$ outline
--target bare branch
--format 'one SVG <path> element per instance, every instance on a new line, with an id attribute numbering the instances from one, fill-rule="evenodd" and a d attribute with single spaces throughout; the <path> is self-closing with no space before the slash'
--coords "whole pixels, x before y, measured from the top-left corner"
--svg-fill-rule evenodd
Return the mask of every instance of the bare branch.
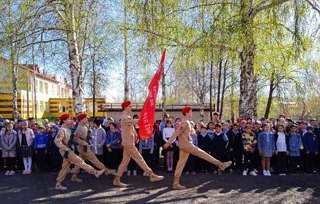
<path id="1" fill-rule="evenodd" d="M 313 9 L 317 11 L 320 16 L 320 9 L 315 6 L 310 0 L 305 0 Z"/>
<path id="2" fill-rule="evenodd" d="M 262 1 L 264 2 L 258 5 L 252 10 L 252 14 L 251 14 L 253 17 L 259 13 L 260 12 L 264 10 L 267 10 L 275 7 L 282 4 L 287 2 L 291 0 L 279 0 L 271 2 L 269 4 L 265 5 L 262 4 L 266 2 L 267 1 Z"/>
<path id="3" fill-rule="evenodd" d="M 67 41 L 66 40 L 62 38 L 57 38 L 59 39 L 44 40 L 31 43 L 27 44 L 21 47 L 24 48 L 25 48 L 32 45 L 33 43 L 33 45 L 37 44 L 48 43 L 60 41 L 61 42 L 66 42 L 67 44 Z"/>

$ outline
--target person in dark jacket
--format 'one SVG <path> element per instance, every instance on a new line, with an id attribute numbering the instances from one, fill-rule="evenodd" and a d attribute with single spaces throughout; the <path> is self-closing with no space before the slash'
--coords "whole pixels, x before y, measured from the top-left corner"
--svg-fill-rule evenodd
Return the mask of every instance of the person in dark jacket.
<path id="1" fill-rule="evenodd" d="M 313 133 L 314 129 L 312 126 L 308 126 L 307 129 L 307 133 L 305 133 L 303 139 L 303 143 L 306 155 L 306 172 L 309 173 L 315 173 L 314 164 L 315 156 L 318 155 L 318 151 L 319 145 L 317 136 Z"/>
<path id="2" fill-rule="evenodd" d="M 197 135 L 198 141 L 198 147 L 204 151 L 209 154 L 209 144 L 210 140 L 208 135 L 206 131 L 207 131 L 206 127 L 203 125 L 202 124 L 200 131 Z M 204 160 L 199 158 L 199 170 L 203 173 L 209 174 L 209 164 L 208 162 Z"/>
<path id="3" fill-rule="evenodd" d="M 56 146 L 54 142 L 55 138 L 59 131 L 60 127 L 57 125 L 52 125 L 49 132 L 48 137 L 48 155 L 49 153 L 51 171 L 56 172 L 58 172 L 60 169 L 62 162 L 62 157 L 59 152 L 59 148 Z"/>
<path id="4" fill-rule="evenodd" d="M 45 131 L 45 127 L 43 126 L 38 126 L 38 130 L 39 131 L 35 132 L 34 149 L 37 156 L 37 164 L 39 172 L 41 172 L 41 173 L 45 172 L 46 163 L 46 159 L 48 142 L 48 136 L 46 132 Z"/>
<path id="5" fill-rule="evenodd" d="M 227 136 L 226 135 L 222 130 L 222 127 L 220 123 L 216 123 L 218 124 L 215 124 L 215 131 L 212 142 L 213 142 L 213 147 L 212 152 L 213 150 L 213 156 L 217 159 L 223 162 L 226 160 L 226 150 L 228 146 L 229 141 Z M 215 167 L 214 175 L 215 174 L 221 174 L 221 170 L 219 168 Z"/>
<path id="6" fill-rule="evenodd" d="M 231 171 L 232 173 L 233 169 L 241 170 L 242 168 L 243 147 L 242 142 L 242 136 L 239 130 L 239 127 L 237 123 L 236 123 L 232 125 L 232 129 L 228 131 L 227 135 L 228 137 L 229 143 L 227 151 L 228 151 L 228 156 L 229 160 L 233 162 L 233 164 L 230 169 L 230 173 Z"/>

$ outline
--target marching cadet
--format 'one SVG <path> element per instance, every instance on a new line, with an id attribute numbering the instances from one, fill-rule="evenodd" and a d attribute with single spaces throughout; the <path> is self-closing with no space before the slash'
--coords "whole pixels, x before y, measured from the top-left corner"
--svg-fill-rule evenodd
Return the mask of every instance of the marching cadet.
<path id="1" fill-rule="evenodd" d="M 72 122 L 72 121 L 69 114 L 63 114 L 60 118 L 61 122 L 60 123 L 62 124 L 61 128 L 54 141 L 56 145 L 59 149 L 60 154 L 63 156 L 63 161 L 61 169 L 56 180 L 57 182 L 55 186 L 55 189 L 60 190 L 67 190 L 67 187 L 62 186 L 61 183 L 65 178 L 67 174 L 70 164 L 74 164 L 75 166 L 83 169 L 89 173 L 94 174 L 97 178 L 101 176 L 105 171 L 104 169 L 99 171 L 96 170 L 91 166 L 85 163 L 80 157 L 75 154 L 69 144 L 68 144 L 70 139 L 71 133 L 71 129 L 70 131 L 69 126 Z"/>
<path id="2" fill-rule="evenodd" d="M 90 161 L 95 167 L 101 170 L 104 170 L 106 175 L 115 174 L 115 170 L 108 169 L 103 163 L 99 161 L 99 160 L 96 156 L 92 151 L 90 147 L 89 140 L 91 138 L 89 134 L 88 129 L 86 125 L 88 124 L 88 119 L 87 115 L 82 113 L 77 116 L 77 118 L 79 122 L 76 130 L 74 134 L 75 134 L 74 141 L 79 145 L 77 145 L 80 158 L 81 158 L 85 161 L 86 160 Z M 72 181 L 79 182 L 84 181 L 77 176 L 80 171 L 80 167 L 76 166 L 71 180 Z"/>
<path id="3" fill-rule="evenodd" d="M 165 177 L 156 175 L 148 166 L 143 158 L 135 146 L 136 130 L 135 132 L 134 125 L 138 123 L 138 119 L 133 119 L 130 115 L 132 111 L 131 110 L 131 102 L 129 101 L 124 101 L 121 105 L 123 109 L 123 114 L 121 118 L 121 130 L 122 144 L 124 148 L 123 151 L 123 158 L 121 163 L 119 167 L 115 178 L 113 182 L 113 185 L 120 187 L 124 187 L 127 185 L 120 181 L 120 179 L 131 158 L 135 160 L 137 164 L 141 167 L 144 172 L 149 175 L 150 181 L 151 182 L 159 181 L 163 179 Z"/>
<path id="4" fill-rule="evenodd" d="M 180 184 L 180 177 L 186 163 L 190 154 L 194 155 L 211 163 L 217 166 L 222 171 L 226 168 L 230 166 L 232 163 L 231 161 L 226 162 L 222 162 L 216 159 L 204 151 L 195 146 L 192 142 L 192 138 L 190 136 L 191 130 L 191 126 L 189 120 L 191 119 L 192 115 L 192 108 L 188 106 L 187 106 L 182 109 L 183 119 L 179 128 L 170 138 L 163 146 L 165 149 L 169 147 L 176 138 L 177 136 L 179 139 L 179 146 L 180 150 L 179 157 L 179 161 L 178 161 L 174 177 L 173 189 L 178 190 L 182 190 L 186 188 Z"/>

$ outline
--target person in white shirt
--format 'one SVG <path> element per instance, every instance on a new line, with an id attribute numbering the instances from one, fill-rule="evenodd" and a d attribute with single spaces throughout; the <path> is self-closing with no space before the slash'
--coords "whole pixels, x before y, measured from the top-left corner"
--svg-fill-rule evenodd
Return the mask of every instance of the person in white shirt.
<path id="1" fill-rule="evenodd" d="M 278 131 L 275 135 L 275 144 L 276 142 L 275 149 L 276 149 L 275 154 L 277 158 L 276 168 L 278 173 L 280 176 L 284 176 L 286 175 L 287 161 L 287 155 L 289 155 L 289 147 L 288 149 L 289 141 L 289 137 L 284 133 L 285 127 L 282 125 L 278 125 Z"/>
<path id="2" fill-rule="evenodd" d="M 167 169 L 168 172 L 172 172 L 173 170 L 173 162 L 174 150 L 173 145 L 175 144 L 172 144 L 165 150 L 162 151 L 167 151 L 165 153 Z M 166 126 L 163 130 L 162 134 L 164 142 L 167 143 L 168 139 L 175 133 L 175 129 L 172 126 L 172 122 L 171 120 L 167 120 L 166 122 Z"/>

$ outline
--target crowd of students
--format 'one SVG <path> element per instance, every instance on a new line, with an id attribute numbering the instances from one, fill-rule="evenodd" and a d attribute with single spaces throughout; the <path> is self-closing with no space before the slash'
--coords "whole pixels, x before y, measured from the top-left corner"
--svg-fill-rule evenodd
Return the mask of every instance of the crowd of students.
<path id="1" fill-rule="evenodd" d="M 243 176 L 257 176 L 260 172 L 265 176 L 270 176 L 274 173 L 283 176 L 289 173 L 297 173 L 304 172 L 312 174 L 319 170 L 320 164 L 320 158 L 318 154 L 320 134 L 319 124 L 315 118 L 308 121 L 303 120 L 295 122 L 281 114 L 278 119 L 263 119 L 257 120 L 238 118 L 236 122 L 232 124 L 228 121 L 221 121 L 218 113 L 214 113 L 213 120 L 206 124 L 202 122 L 192 123 L 193 128 L 190 135 L 194 144 L 220 161 L 233 161 L 232 166 L 227 170 L 231 173 L 240 171 Z M 18 171 L 24 174 L 30 174 L 34 171 L 41 172 L 58 172 L 61 167 L 62 159 L 56 146 L 54 140 L 60 128 L 60 122 L 58 118 L 50 122 L 45 118 L 41 123 L 32 118 L 25 120 L 21 119 L 18 112 L 14 112 L 11 120 L 0 120 L 0 146 L 2 157 L 0 168 L 4 170 L 4 175 L 12 176 Z M 154 133 L 152 138 L 142 140 L 136 137 L 136 148 L 140 151 L 146 162 L 151 169 L 164 166 L 169 174 L 174 171 L 179 157 L 179 138 L 168 148 L 164 150 L 161 148 L 180 125 L 180 119 L 165 114 L 162 120 L 156 121 L 154 125 Z M 91 149 L 100 161 L 104 163 L 107 168 L 117 169 L 122 159 L 122 152 L 120 122 L 110 118 L 96 118 L 90 121 L 89 138 Z M 199 173 L 221 175 L 220 169 L 199 158 L 190 155 L 184 170 L 185 173 L 195 175 Z M 141 174 L 148 176 L 145 172 L 140 172 L 135 162 L 131 159 L 127 169 L 127 176 Z M 70 127 L 73 133 L 77 125 L 75 121 Z M 139 128 L 136 124 L 135 128 L 138 134 Z M 160 162 L 163 155 L 164 163 Z M 139 118 L 137 114 L 132 118 Z M 70 143 L 75 147 L 76 143 Z"/>

